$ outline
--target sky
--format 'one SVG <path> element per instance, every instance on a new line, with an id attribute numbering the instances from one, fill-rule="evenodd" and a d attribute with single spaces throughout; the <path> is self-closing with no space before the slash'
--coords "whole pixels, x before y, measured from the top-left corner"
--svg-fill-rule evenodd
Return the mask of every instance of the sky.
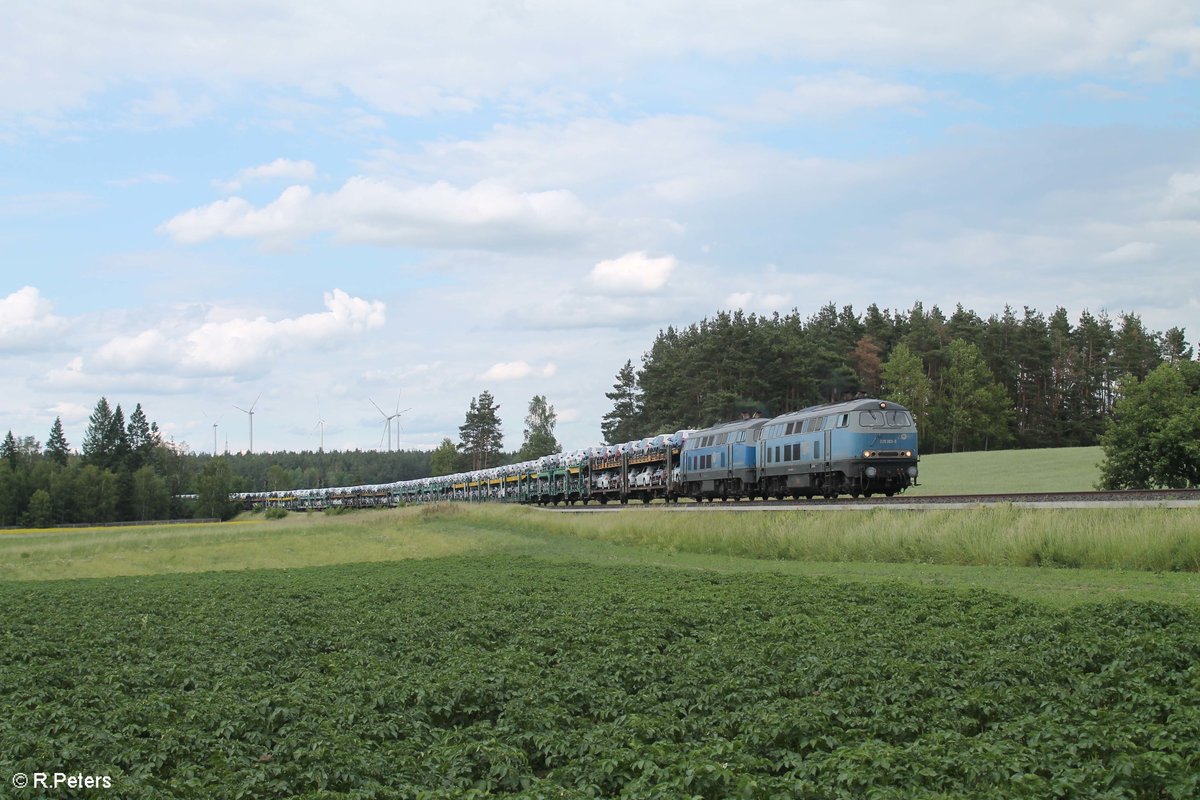
<path id="1" fill-rule="evenodd" d="M 635 0 L 630 2 L 178 0 L 14 0 L 0 30 L 0 429 L 45 440 L 56 416 L 77 449 L 100 396 L 129 413 L 138 402 L 172 442 L 198 452 L 248 450 L 252 404 L 254 450 L 430 448 L 457 435 L 471 400 L 487 389 L 498 401 L 507 449 L 518 449 L 530 398 L 543 394 L 557 411 L 559 440 L 568 450 L 597 444 L 616 374 L 627 359 L 637 365 L 659 331 L 729 311 L 810 315 L 826 304 L 909 310 L 916 301 L 951 314 L 957 303 L 986 317 L 1006 307 L 1136 314 L 1155 332 L 1180 325 L 1194 345 L 1200 333 L 1200 10 L 1188 0 L 897 2 Z M 382 412 L 402 412 L 389 434 Z"/>

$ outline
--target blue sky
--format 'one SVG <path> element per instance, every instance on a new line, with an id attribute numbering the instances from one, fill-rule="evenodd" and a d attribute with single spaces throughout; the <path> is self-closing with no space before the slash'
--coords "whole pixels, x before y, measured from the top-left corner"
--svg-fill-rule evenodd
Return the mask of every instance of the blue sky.
<path id="1" fill-rule="evenodd" d="M 405 409 L 399 446 L 430 447 L 456 434 L 471 398 L 486 388 L 498 397 L 509 448 L 519 447 L 526 405 L 542 393 L 559 412 L 558 438 L 569 448 L 595 444 L 616 370 L 648 348 L 658 330 L 728 310 L 811 314 L 826 303 L 908 309 L 918 300 L 950 312 L 958 302 L 986 316 L 1013 307 L 1138 313 L 1154 331 L 1182 325 L 1193 343 L 1200 337 L 1200 16 L 1189 3 L 975 2 L 970 4 L 765 2 L 439 3 L 132 2 L 115 7 L 87 2 L 13 3 L 0 40 L 0 236 L 6 264 L 0 284 L 0 428 L 44 440 L 56 415 L 77 447 L 96 399 L 143 407 L 173 440 L 197 450 L 225 449 L 249 447 L 245 407 L 256 399 L 255 450 L 316 449 L 372 449 L 387 445 L 379 406 Z"/>

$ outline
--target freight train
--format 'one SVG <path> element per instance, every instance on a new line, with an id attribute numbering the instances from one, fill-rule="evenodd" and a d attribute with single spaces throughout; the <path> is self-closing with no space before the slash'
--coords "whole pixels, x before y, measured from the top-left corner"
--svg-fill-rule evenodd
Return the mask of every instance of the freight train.
<path id="1" fill-rule="evenodd" d="M 318 510 L 330 507 L 374 507 L 438 501 L 495 501 L 533 504 L 648 503 L 656 499 L 670 503 L 686 497 L 698 502 L 762 499 L 892 496 L 917 483 L 919 456 L 916 425 L 908 408 L 880 399 L 858 399 L 807 408 L 772 418 L 748 417 L 698 430 L 684 430 L 615 445 L 605 445 L 479 471 L 375 485 L 238 493 L 230 498 L 248 507 L 280 507 L 292 510 Z"/>

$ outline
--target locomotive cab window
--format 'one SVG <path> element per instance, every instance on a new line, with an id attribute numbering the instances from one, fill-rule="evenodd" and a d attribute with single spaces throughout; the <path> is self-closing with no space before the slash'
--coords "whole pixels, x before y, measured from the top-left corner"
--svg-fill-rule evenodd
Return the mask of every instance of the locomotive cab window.
<path id="1" fill-rule="evenodd" d="M 885 412 L 880 410 L 868 410 L 860 412 L 859 423 L 862 427 L 880 427 L 895 428 L 912 426 L 912 419 L 908 412 L 903 410 L 890 410 Z"/>

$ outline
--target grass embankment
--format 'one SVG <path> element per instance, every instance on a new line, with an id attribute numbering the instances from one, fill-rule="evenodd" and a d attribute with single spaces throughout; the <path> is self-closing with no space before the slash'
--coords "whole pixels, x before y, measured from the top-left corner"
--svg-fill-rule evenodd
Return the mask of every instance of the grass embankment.
<path id="1" fill-rule="evenodd" d="M 1095 489 L 1100 479 L 1100 463 L 1103 459 L 1103 450 L 1099 447 L 1068 448 L 952 453 L 921 456 L 919 484 L 905 493 L 918 496 L 1020 492 L 1060 492 L 1087 491 Z"/>
<path id="2" fill-rule="evenodd" d="M 437 558 L 455 554 L 516 555 L 557 562 L 574 561 L 749 573 L 771 572 L 866 581 L 900 581 L 941 586 L 983 588 L 1062 606 L 1110 597 L 1190 603 L 1200 602 L 1200 510 L 1123 510 L 1076 512 L 1010 509 L 890 513 L 885 511 L 835 513 L 759 512 L 743 514 L 675 513 L 646 508 L 594 515 L 560 514 L 530 508 L 456 505 L 358 513 L 339 516 L 291 514 L 286 519 L 196 526 L 14 534 L 0 537 L 0 580 L 36 580 L 262 568 L 289 568 L 363 562 Z"/>

